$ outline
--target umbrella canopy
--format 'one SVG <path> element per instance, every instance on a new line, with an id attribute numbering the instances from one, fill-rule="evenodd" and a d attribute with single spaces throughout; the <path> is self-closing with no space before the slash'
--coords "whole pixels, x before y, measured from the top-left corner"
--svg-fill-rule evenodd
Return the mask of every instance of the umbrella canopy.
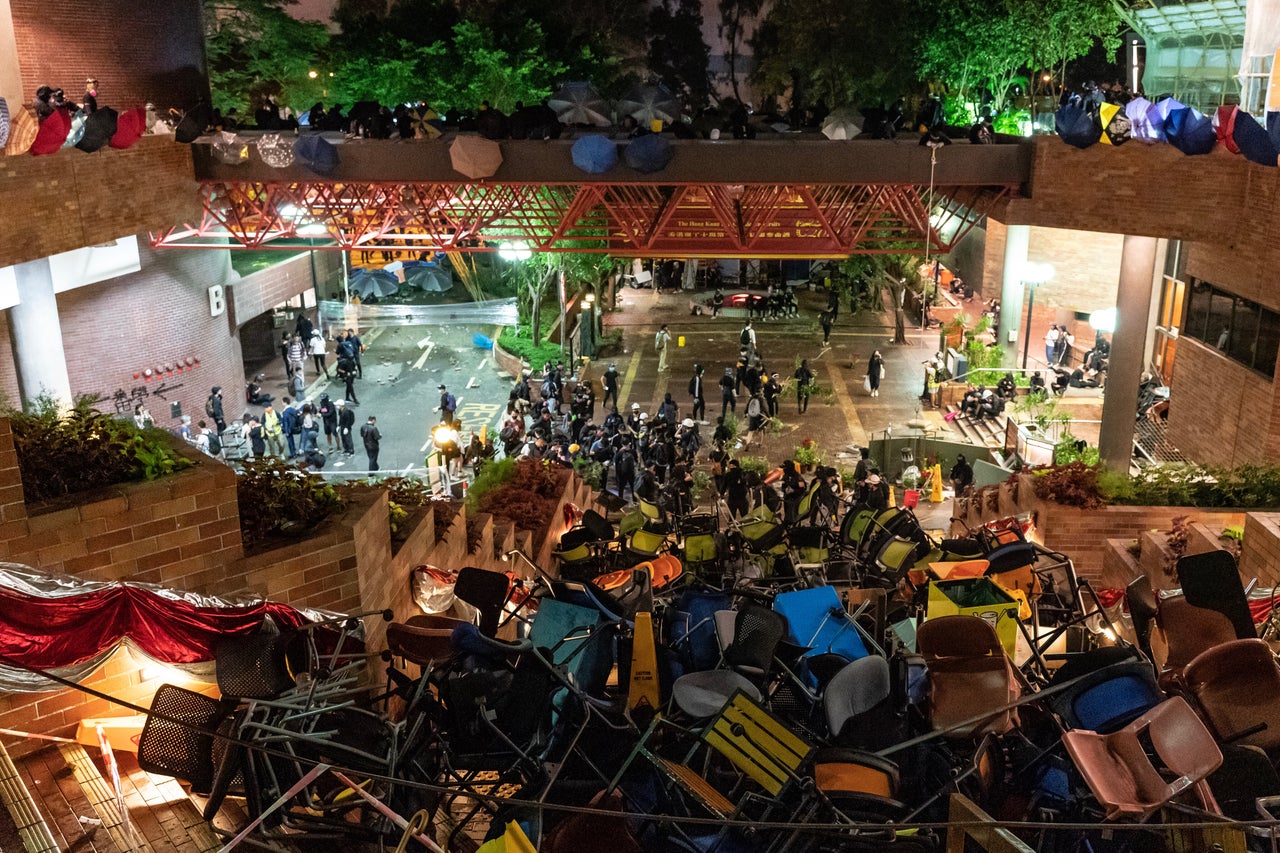
<path id="1" fill-rule="evenodd" d="M 572 146 L 572 159 L 575 166 L 591 174 L 600 174 L 608 171 L 617 165 L 618 161 L 617 147 L 614 142 L 603 135 L 594 134 L 579 137 Z"/>
<path id="2" fill-rule="evenodd" d="M 295 159 L 294 144 L 293 140 L 285 138 L 277 133 L 269 133 L 258 138 L 257 148 L 260 157 L 265 164 L 274 168 L 284 168 L 292 165 Z"/>
<path id="3" fill-rule="evenodd" d="M 1131 123 L 1130 134 L 1131 138 L 1143 140 L 1157 140 L 1159 136 L 1155 129 L 1151 127 L 1148 115 L 1149 110 L 1152 106 L 1151 102 L 1138 96 L 1125 105 L 1124 110 Z"/>
<path id="4" fill-rule="evenodd" d="M 425 265 L 416 267 L 407 271 L 405 279 L 406 283 L 425 292 L 444 292 L 452 289 L 453 285 L 452 275 L 449 271 L 436 265 Z"/>
<path id="5" fill-rule="evenodd" d="M 608 104 L 588 82 L 572 82 L 566 84 L 549 99 L 548 105 L 556 114 L 559 121 L 563 123 L 606 127 L 611 125 L 610 110 Z"/>
<path id="6" fill-rule="evenodd" d="M 671 143 L 663 137 L 655 134 L 649 134 L 634 139 L 624 150 L 624 159 L 627 165 L 637 171 L 645 173 L 655 172 L 665 168 L 672 158 L 673 152 Z"/>
<path id="7" fill-rule="evenodd" d="M 59 108 L 41 122 L 29 148 L 31 154 L 36 155 L 52 154 L 59 150 L 66 140 L 71 129 L 71 116 L 68 110 L 64 108 Z"/>
<path id="8" fill-rule="evenodd" d="M 496 173 L 503 160 L 502 152 L 498 143 L 481 137 L 461 135 L 455 138 L 449 149 L 452 168 L 470 179 L 481 179 L 491 177 Z"/>
<path id="9" fill-rule="evenodd" d="M 127 149 L 137 142 L 146 131 L 146 110 L 140 107 L 136 107 L 119 114 L 116 129 L 110 140 L 110 147 L 118 149 Z"/>
<path id="10" fill-rule="evenodd" d="M 857 137 L 862 131 L 865 121 L 863 115 L 856 109 L 849 107 L 835 109 L 829 113 L 823 123 L 821 131 L 829 140 L 848 140 Z"/>
<path id="11" fill-rule="evenodd" d="M 248 162 L 249 155 L 248 148 L 248 142 L 239 138 L 233 133 L 224 131 L 216 134 L 212 146 L 213 155 L 220 162 L 230 165 L 240 165 Z"/>
<path id="12" fill-rule="evenodd" d="M 295 157 L 319 175 L 331 175 L 336 169 L 339 162 L 339 156 L 335 146 L 318 134 L 305 134 L 298 138 L 294 147 Z"/>
<path id="13" fill-rule="evenodd" d="M 679 119 L 681 111 L 679 100 L 662 84 L 643 84 L 635 87 L 621 100 L 617 103 L 617 113 L 621 116 L 630 116 L 642 125 L 647 127 L 653 120 L 659 120 L 667 124 L 675 123 Z"/>
<path id="14" fill-rule="evenodd" d="M 1275 167 L 1280 164 L 1278 157 L 1280 153 L 1272 138 L 1261 124 L 1249 113 L 1238 111 L 1235 116 L 1233 131 L 1233 140 L 1240 153 L 1249 160 L 1261 165 Z"/>
<path id="15" fill-rule="evenodd" d="M 1118 146 L 1131 139 L 1131 123 L 1124 109 L 1120 105 L 1104 103 L 1099 107 L 1100 120 L 1103 130 L 1100 141 L 1104 144 Z"/>
<path id="16" fill-rule="evenodd" d="M 371 296 L 381 298 L 398 292 L 399 284 L 394 275 L 383 270 L 373 270 L 361 268 L 352 272 L 348 286 L 350 291 L 363 299 L 367 299 Z"/>
<path id="17" fill-rule="evenodd" d="M 88 114 L 82 110 L 77 110 L 71 117 L 70 131 L 64 142 L 63 147 L 73 147 L 77 145 L 83 137 L 86 122 Z"/>
<path id="18" fill-rule="evenodd" d="M 1169 143 L 1184 153 L 1190 155 L 1198 155 L 1207 154 L 1213 150 L 1217 139 L 1211 120 L 1195 109 L 1185 108 L 1171 111 L 1165 122 L 1165 133 Z"/>
<path id="19" fill-rule="evenodd" d="M 9 137 L 10 131 L 10 116 L 6 100 L 0 96 L 0 149 L 3 149 Z"/>
<path id="20" fill-rule="evenodd" d="M 27 153 L 31 147 L 38 133 L 38 123 L 32 112 L 24 106 L 18 106 L 12 114 L 8 139 L 4 148 L 4 155 L 11 156 Z"/>
<path id="21" fill-rule="evenodd" d="M 1238 109 L 1237 105 L 1223 105 L 1218 107 L 1214 120 L 1217 141 L 1234 154 L 1241 153 L 1235 142 L 1233 131 Z"/>
<path id="22" fill-rule="evenodd" d="M 1067 143 L 1079 148 L 1086 148 L 1097 142 L 1101 135 L 1101 127 L 1097 118 L 1087 113 L 1083 108 L 1068 104 L 1060 108 L 1055 116 L 1055 125 L 1058 135 Z"/>
<path id="23" fill-rule="evenodd" d="M 116 111 L 108 107 L 102 107 L 87 116 L 85 122 L 84 133 L 75 147 L 88 153 L 96 152 L 106 146 L 117 131 L 118 115 Z"/>
<path id="24" fill-rule="evenodd" d="M 1159 141 L 1166 141 L 1166 123 L 1170 114 L 1175 110 L 1184 109 L 1185 105 L 1173 98 L 1167 98 L 1157 103 L 1152 104 L 1148 109 L 1147 120 L 1152 132 Z"/>

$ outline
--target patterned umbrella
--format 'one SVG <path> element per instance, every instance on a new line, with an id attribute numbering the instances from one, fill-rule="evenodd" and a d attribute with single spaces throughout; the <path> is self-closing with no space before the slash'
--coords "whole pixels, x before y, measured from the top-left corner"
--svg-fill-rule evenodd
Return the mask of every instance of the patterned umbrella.
<path id="1" fill-rule="evenodd" d="M 1109 145 L 1118 146 L 1131 139 L 1131 123 L 1124 109 L 1120 105 L 1104 103 L 1100 107 L 1100 121 L 1103 128 L 1101 143 Z"/>
<path id="2" fill-rule="evenodd" d="M 10 129 L 8 139 L 5 145 L 4 152 L 7 156 L 12 156 L 27 153 L 34 142 L 38 133 L 38 123 L 31 110 L 24 106 L 19 105 L 11 115 Z"/>
<path id="3" fill-rule="evenodd" d="M 242 165 L 248 162 L 249 156 L 249 143 L 245 140 L 240 139 L 236 134 L 224 131 L 214 135 L 214 140 L 211 147 L 213 155 L 219 162 L 229 165 Z"/>
<path id="4" fill-rule="evenodd" d="M 450 146 L 450 158 L 453 169 L 471 179 L 481 179 L 491 177 L 496 173 L 503 160 L 501 148 L 497 142 L 480 137 L 458 135 Z"/>
<path id="5" fill-rule="evenodd" d="M 0 149 L 3 149 L 8 139 L 10 132 L 10 117 L 7 103 L 5 99 L 0 96 Z"/>
<path id="6" fill-rule="evenodd" d="M 832 140 L 847 140 L 856 138 L 862 131 L 865 120 L 862 114 L 856 109 L 849 107 L 834 109 L 825 119 L 821 129 L 823 135 Z"/>
<path id="7" fill-rule="evenodd" d="M 288 140 L 276 133 L 269 133 L 260 137 L 257 142 L 259 157 L 269 166 L 275 168 L 285 168 L 293 164 L 295 159 L 294 144 L 293 140 Z"/>
<path id="8" fill-rule="evenodd" d="M 675 123 L 680 117 L 681 109 L 678 99 L 662 84 L 646 84 L 635 87 L 621 100 L 617 103 L 617 113 L 621 116 L 630 116 L 646 128 L 653 120 L 660 120 L 667 124 Z"/>
<path id="9" fill-rule="evenodd" d="M 611 126 L 610 110 L 608 104 L 588 82 L 572 82 L 566 84 L 549 99 L 548 104 L 556 113 L 558 119 L 565 124 L 591 125 L 601 127 Z"/>

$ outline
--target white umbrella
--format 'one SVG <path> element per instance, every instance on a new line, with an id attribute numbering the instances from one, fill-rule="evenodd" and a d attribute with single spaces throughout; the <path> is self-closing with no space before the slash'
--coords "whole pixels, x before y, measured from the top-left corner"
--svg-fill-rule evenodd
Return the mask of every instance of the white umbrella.
<path id="1" fill-rule="evenodd" d="M 618 116 L 630 116 L 642 125 L 646 126 L 654 120 L 660 120 L 667 124 L 671 124 L 678 120 L 681 112 L 678 100 L 667 88 L 659 84 L 647 84 L 634 87 L 622 100 L 617 103 Z"/>
<path id="2" fill-rule="evenodd" d="M 606 127 L 612 124 L 607 103 L 588 82 L 572 82 L 566 84 L 548 100 L 548 104 L 562 123 Z"/>
<path id="3" fill-rule="evenodd" d="M 853 139 L 861 133 L 864 123 L 864 118 L 858 110 L 850 107 L 836 109 L 828 114 L 822 125 L 821 132 L 830 140 L 844 140 Z"/>

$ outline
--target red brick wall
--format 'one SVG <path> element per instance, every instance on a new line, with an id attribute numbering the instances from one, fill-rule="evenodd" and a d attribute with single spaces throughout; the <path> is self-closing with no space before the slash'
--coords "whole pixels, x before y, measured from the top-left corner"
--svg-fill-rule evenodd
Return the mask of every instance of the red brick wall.
<path id="1" fill-rule="evenodd" d="M 229 290 L 236 326 L 242 326 L 256 317 L 295 296 L 313 289 L 312 260 L 305 251 L 294 257 L 244 277 L 234 282 Z M 330 273 L 341 267 L 341 256 L 334 252 L 314 252 L 315 281 L 323 285 Z"/>
<path id="2" fill-rule="evenodd" d="M 99 105 L 118 107 L 140 106 L 149 101 L 161 108 L 172 106 L 187 108 L 208 97 L 200 0 L 10 0 L 25 97 L 29 100 L 41 84 L 64 88 L 77 103 L 88 75 L 99 80 Z"/>
<path id="3" fill-rule="evenodd" d="M 1204 464 L 1233 465 L 1274 460 L 1273 453 L 1277 440 L 1272 414 L 1275 403 L 1273 383 L 1198 341 L 1183 336 L 1179 341 L 1172 380 L 1168 425 L 1168 439 L 1187 456 Z"/>
<path id="4" fill-rule="evenodd" d="M 104 410 L 111 411 L 115 393 L 140 394 L 160 427 L 169 428 L 179 423 L 170 417 L 169 402 L 180 401 L 183 412 L 198 422 L 204 416 L 204 402 L 212 385 L 222 385 L 226 417 L 229 422 L 243 411 L 244 371 L 238 338 L 226 314 L 211 318 L 207 287 L 231 279 L 229 252 L 221 250 L 151 250 L 140 237 L 141 268 L 140 272 L 58 294 L 58 301 L 68 369 L 73 394 L 102 394 Z M 162 367 L 173 364 L 174 373 L 149 382 L 133 376 L 148 367 Z M 199 366 L 176 372 L 178 362 L 188 357 L 199 359 Z"/>

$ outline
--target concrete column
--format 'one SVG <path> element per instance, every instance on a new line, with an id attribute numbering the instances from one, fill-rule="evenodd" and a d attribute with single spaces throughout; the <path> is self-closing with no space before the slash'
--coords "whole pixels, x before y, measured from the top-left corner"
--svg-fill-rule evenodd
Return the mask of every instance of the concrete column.
<path id="1" fill-rule="evenodd" d="M 21 396 L 24 404 L 32 401 L 42 393 L 47 393 L 64 405 L 70 405 L 72 397 L 49 258 L 45 258 L 14 266 L 19 303 L 8 310 L 11 341 Z"/>
<path id="2" fill-rule="evenodd" d="M 1023 294 L 1024 290 L 1023 273 L 1027 264 L 1030 232 L 1030 225 L 1007 225 L 1007 229 L 1002 274 L 1000 324 L 997 330 L 998 342 L 1006 350 L 1006 364 L 1013 365 L 1017 363 L 1017 346 L 1021 338 L 1021 327 L 1023 311 Z"/>
<path id="3" fill-rule="evenodd" d="M 1145 367 L 1147 324 L 1150 312 L 1158 243 L 1158 238 L 1126 235 L 1123 243 L 1117 299 L 1117 316 L 1107 377 L 1099 444 L 1101 460 L 1111 470 L 1125 472 L 1129 471 L 1140 380 Z"/>

